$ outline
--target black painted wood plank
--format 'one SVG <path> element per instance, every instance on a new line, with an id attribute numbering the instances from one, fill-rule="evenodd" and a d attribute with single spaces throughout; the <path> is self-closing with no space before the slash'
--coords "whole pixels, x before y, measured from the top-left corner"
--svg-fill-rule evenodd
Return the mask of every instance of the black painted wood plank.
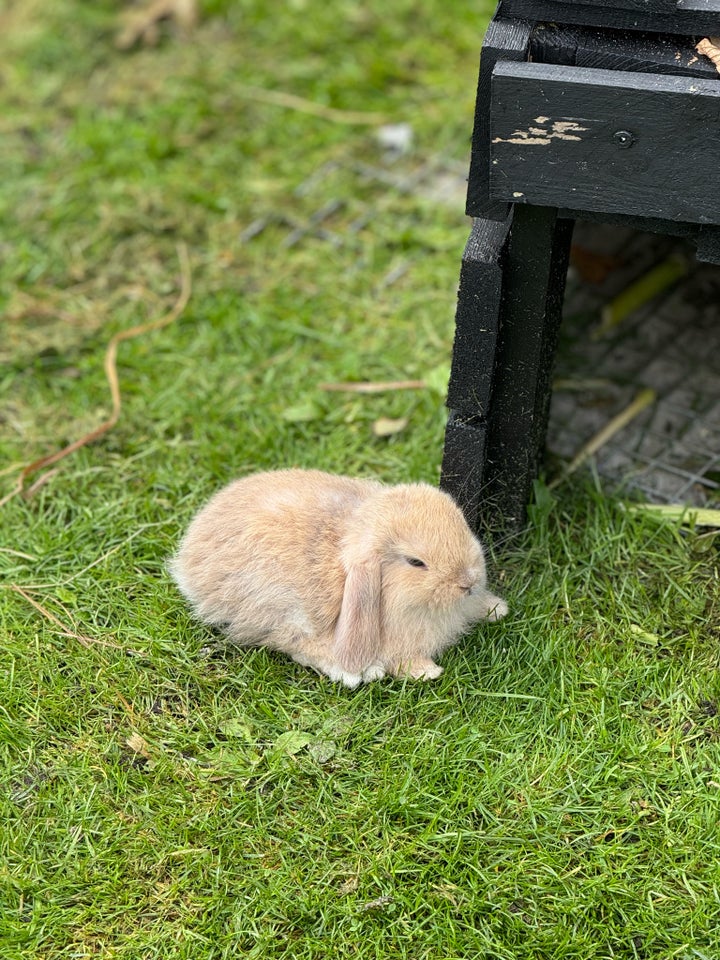
<path id="1" fill-rule="evenodd" d="M 720 0 L 677 0 L 677 9 L 680 10 L 694 11 L 706 13 L 720 14 Z"/>
<path id="2" fill-rule="evenodd" d="M 445 439 L 441 485 L 457 499 L 473 529 L 516 530 L 523 521 L 533 482 L 543 453 L 550 394 L 550 379 L 560 318 L 573 223 L 558 220 L 555 210 L 537 207 L 514 207 L 508 222 L 502 225 L 489 220 L 476 222 L 466 249 L 458 303 L 458 323 L 448 404 L 451 408 Z"/>
<path id="3" fill-rule="evenodd" d="M 536 62 L 563 64 L 595 68 L 685 76 L 697 76 L 715 80 L 718 74 L 714 65 L 707 57 L 698 56 L 694 38 L 680 35 L 663 35 L 554 24 L 539 24 L 532 35 L 529 60 Z M 567 57 L 570 51 L 573 59 Z M 720 18 L 717 25 L 720 31 Z"/>
<path id="4" fill-rule="evenodd" d="M 447 402 L 450 412 L 445 437 L 440 486 L 454 497 L 461 507 L 471 527 L 479 532 L 481 499 L 484 486 L 486 432 L 486 417 L 489 411 L 496 349 L 502 304 L 502 278 L 510 221 L 508 217 L 504 223 L 484 218 L 475 220 L 464 252 L 458 294 L 455 337 Z"/>
<path id="5" fill-rule="evenodd" d="M 502 292 L 502 262 L 510 221 L 498 222 L 487 219 L 475 219 L 463 256 L 458 293 L 452 363 L 447 399 L 447 406 L 468 417 L 485 417 L 489 404 Z"/>
<path id="6" fill-rule="evenodd" d="M 493 199 L 532 204 L 700 223 L 720 223 L 720 193 L 717 189 L 717 172 L 720 167 L 720 80 L 658 76 L 544 64 L 498 62 L 492 80 L 490 193 Z"/>
<path id="7" fill-rule="evenodd" d="M 440 487 L 452 496 L 461 508 L 470 527 L 479 534 L 485 534 L 485 524 L 482 508 L 484 486 L 483 475 L 485 466 L 486 436 L 486 426 L 484 422 L 466 417 L 451 409 L 446 427 L 441 472 Z"/>
<path id="8" fill-rule="evenodd" d="M 600 5 L 597 0 L 566 0 L 566 5 L 570 7 L 576 6 L 599 7 L 637 11 L 649 14 L 664 13 L 674 13 L 677 8 L 677 0 L 604 0 Z"/>
<path id="9" fill-rule="evenodd" d="M 692 240 L 696 239 L 701 228 L 698 224 L 635 216 L 626 213 L 620 214 L 598 213 L 588 210 L 576 210 L 565 208 L 558 208 L 558 216 L 564 219 L 579 220 L 602 223 L 615 223 L 621 226 L 629 227 L 642 232 L 666 234 L 672 236 L 683 237 Z"/>
<path id="10" fill-rule="evenodd" d="M 698 261 L 720 264 L 720 227 L 716 226 L 700 226 L 697 239 L 696 254 Z"/>
<path id="11" fill-rule="evenodd" d="M 493 375 L 491 404 L 487 419 L 487 436 L 483 479 L 485 495 L 492 510 L 496 526 L 516 527 L 524 521 L 525 510 L 543 453 L 550 397 L 551 374 L 560 322 L 573 222 L 557 220 L 555 209 L 517 205 L 514 209 L 503 269 L 503 296 Z"/>
<path id="12" fill-rule="evenodd" d="M 586 4 L 559 0 L 502 0 L 500 11 L 504 17 L 516 17 L 535 22 L 553 22 L 604 27 L 609 28 L 684 34 L 700 37 L 717 34 L 718 25 L 716 0 L 681 0 L 674 11 L 632 9 L 626 6 L 611 7 L 605 3 Z"/>
<path id="13" fill-rule="evenodd" d="M 504 221 L 508 213 L 508 203 L 491 202 L 489 191 L 489 159 L 490 153 L 489 124 L 492 70 L 499 59 L 517 61 L 526 59 L 531 31 L 530 24 L 523 21 L 509 21 L 496 17 L 489 26 L 482 47 L 472 140 L 466 211 L 469 216 L 489 218 Z"/>

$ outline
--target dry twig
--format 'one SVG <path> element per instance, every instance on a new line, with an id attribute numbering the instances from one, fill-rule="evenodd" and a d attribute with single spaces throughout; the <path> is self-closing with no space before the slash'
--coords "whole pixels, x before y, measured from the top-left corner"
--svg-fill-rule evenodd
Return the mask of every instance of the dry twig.
<path id="1" fill-rule="evenodd" d="M 191 291 L 191 279 L 190 266 L 187 248 L 181 243 L 177 249 L 181 265 L 181 290 L 174 306 L 166 315 L 157 320 L 121 331 L 113 336 L 109 342 L 106 350 L 104 367 L 110 390 L 112 401 L 112 412 L 109 418 L 89 433 L 71 443 L 60 450 L 39 459 L 22 468 L 15 487 L 4 498 L 0 499 L 0 508 L 16 495 L 22 493 L 26 479 L 39 470 L 52 465 L 84 446 L 98 439 L 112 429 L 118 422 L 121 410 L 121 398 L 116 363 L 118 346 L 122 342 L 165 327 L 176 320 L 182 313 L 190 299 Z M 35 488 L 40 481 L 36 481 Z"/>
<path id="2" fill-rule="evenodd" d="M 645 389 L 640 391 L 631 403 L 623 410 L 613 418 L 584 445 L 581 448 L 559 477 L 554 480 L 548 485 L 549 489 L 554 489 L 581 466 L 588 458 L 594 454 L 643 410 L 655 401 L 656 395 L 652 389 Z"/>
<path id="3" fill-rule="evenodd" d="M 427 385 L 424 380 L 407 380 L 403 381 L 371 382 L 320 383 L 318 389 L 328 392 L 345 392 L 363 394 L 372 394 L 393 391 L 416 389 L 425 389 Z"/>
<path id="4" fill-rule="evenodd" d="M 9 584 L 8 588 L 21 596 L 41 614 L 46 619 L 58 627 L 61 635 L 77 640 L 83 646 L 88 648 L 94 645 L 109 647 L 116 649 L 124 649 L 118 645 L 108 641 L 88 637 L 73 630 L 69 630 L 62 621 L 44 607 L 37 601 L 25 590 L 21 587 L 15 584 Z"/>
<path id="5" fill-rule="evenodd" d="M 248 99 L 314 115 L 334 122 L 358 125 L 374 125 L 381 124 L 387 121 L 387 116 L 378 113 L 359 111 L 349 111 L 328 107 L 322 104 L 286 92 L 248 86 L 239 87 L 240 95 Z"/>

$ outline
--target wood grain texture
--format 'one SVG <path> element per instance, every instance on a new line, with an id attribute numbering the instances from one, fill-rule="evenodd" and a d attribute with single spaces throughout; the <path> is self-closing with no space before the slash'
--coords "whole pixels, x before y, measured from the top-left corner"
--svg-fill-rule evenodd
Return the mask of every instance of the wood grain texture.
<path id="1" fill-rule="evenodd" d="M 441 485 L 455 496 L 475 530 L 481 522 L 496 530 L 516 528 L 524 521 L 525 509 L 543 451 L 550 394 L 550 378 L 561 312 L 573 222 L 559 220 L 554 209 L 516 205 L 507 224 L 477 220 L 466 249 L 458 301 L 456 338 L 448 400 L 451 412 L 446 433 Z"/>
<path id="2" fill-rule="evenodd" d="M 486 461 L 483 472 L 484 492 L 490 503 L 495 525 L 516 528 L 524 521 L 526 505 L 543 455 L 551 390 L 551 376 L 561 317 L 573 222 L 559 220 L 553 208 L 515 206 L 503 268 L 503 290 L 498 339 L 495 356 L 490 410 L 487 417 Z"/>
<path id="3" fill-rule="evenodd" d="M 697 54 L 694 38 L 675 35 L 664 35 L 602 30 L 596 28 L 555 24 L 539 24 L 532 33 L 529 61 L 562 64 L 595 68 L 685 76 L 694 76 L 717 79 L 717 71 L 710 60 Z"/>
<path id="4" fill-rule="evenodd" d="M 481 420 L 465 417 L 457 411 L 451 411 L 448 420 L 446 428 L 441 472 L 440 487 L 452 496 L 461 508 L 470 527 L 477 533 L 484 533 L 485 521 L 482 510 L 483 490 L 483 475 L 486 458 L 486 424 Z"/>
<path id="5" fill-rule="evenodd" d="M 589 7 L 611 9 L 631 10 L 650 14 L 661 13 L 674 13 L 677 8 L 676 0 L 603 0 L 602 4 L 595 0 L 565 0 L 564 5 L 570 7 Z M 537 3 L 539 7 L 544 4 Z"/>
<path id="6" fill-rule="evenodd" d="M 687 11 L 703 13 L 709 13 L 715 15 L 720 14 L 720 0 L 677 0 L 677 9 L 680 11 Z"/>
<path id="7" fill-rule="evenodd" d="M 476 218 L 463 257 L 458 294 L 452 364 L 446 405 L 468 417 L 486 416 L 489 403 L 502 293 L 502 268 L 510 221 L 500 222 Z"/>
<path id="8" fill-rule="evenodd" d="M 531 25 L 523 21 L 508 21 L 497 17 L 489 26 L 483 43 L 476 100 L 466 210 L 468 216 L 488 218 L 504 221 L 508 212 L 508 204 L 490 201 L 488 172 L 490 151 L 489 124 L 492 71 L 498 60 L 519 61 L 526 59 L 531 33 Z"/>
<path id="9" fill-rule="evenodd" d="M 699 228 L 696 246 L 696 256 L 698 261 L 720 264 L 720 227 L 716 226 L 703 226 Z"/>
<path id="10" fill-rule="evenodd" d="M 579 2 L 571 0 L 502 0 L 500 11 L 502 16 L 520 18 L 534 22 L 552 22 L 568 24 L 581 24 L 619 30 L 632 30 L 700 36 L 717 33 L 718 24 L 718 0 L 650 0 L 645 4 L 640 0 L 609 0 L 601 2 Z"/>
<path id="11" fill-rule="evenodd" d="M 720 193 L 715 185 L 720 159 L 720 140 L 714 131 L 720 131 L 720 80 L 660 76 L 544 64 L 499 62 L 494 69 L 492 82 L 490 192 L 492 199 L 542 205 L 698 223 L 720 223 Z"/>

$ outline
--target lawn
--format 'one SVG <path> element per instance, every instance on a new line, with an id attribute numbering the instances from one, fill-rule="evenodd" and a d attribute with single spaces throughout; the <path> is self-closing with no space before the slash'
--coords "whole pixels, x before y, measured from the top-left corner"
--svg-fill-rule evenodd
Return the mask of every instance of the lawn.
<path id="1" fill-rule="evenodd" d="M 115 49 L 119 3 L 17 0 L 0 14 L 0 126 L 3 141 L 0 378 L 0 498 L 11 494 L 23 466 L 99 428 L 112 412 L 103 359 L 110 338 L 135 326 L 168 319 L 185 282 L 190 300 L 171 322 L 119 344 L 117 367 L 123 405 L 116 425 L 56 464 L 34 471 L 0 509 L 0 950 L 3 960 L 199 958 L 367 958 L 527 960 L 715 960 L 720 954 L 720 613 L 717 540 L 708 532 L 635 515 L 588 471 L 549 491 L 540 484 L 526 532 L 495 547 L 490 579 L 512 608 L 503 623 L 481 627 L 445 656 L 443 678 L 429 684 L 385 680 L 350 692 L 278 656 L 228 648 L 189 616 L 164 567 L 193 511 L 230 478 L 258 469 L 297 464 L 397 481 L 438 481 L 455 290 L 468 225 L 460 199 L 439 201 L 436 190 L 467 157 L 479 44 L 493 5 L 486 2 L 206 1 L 191 37 L 164 30 L 157 48 Z M 424 379 L 427 388 L 371 395 L 325 392 L 323 382 Z M 411 125 L 411 152 L 392 158 L 376 139 L 381 121 Z M 382 418 L 408 422 L 398 433 L 376 437 L 372 426 Z M 431 171 L 416 189 L 406 184 L 423 164 Z"/>

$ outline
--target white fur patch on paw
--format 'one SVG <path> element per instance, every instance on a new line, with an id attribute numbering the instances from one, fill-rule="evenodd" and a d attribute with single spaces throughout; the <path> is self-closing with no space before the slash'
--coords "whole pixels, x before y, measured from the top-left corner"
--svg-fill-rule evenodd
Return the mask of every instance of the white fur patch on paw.
<path id="1" fill-rule="evenodd" d="M 386 675 L 386 671 L 384 665 L 380 663 L 374 663 L 363 669 L 362 678 L 363 682 L 366 683 L 376 680 L 382 679 Z"/>
<path id="2" fill-rule="evenodd" d="M 335 682 L 340 682 L 351 689 L 356 688 L 364 680 L 363 675 L 350 673 L 343 670 L 339 667 L 334 665 L 332 666 L 328 665 L 324 671 L 329 678 Z"/>
<path id="3" fill-rule="evenodd" d="M 406 677 L 416 680 L 434 680 L 441 676 L 445 669 L 433 661 L 426 658 L 416 660 L 408 662 L 401 667 L 397 674 L 400 677 Z"/>
<path id="4" fill-rule="evenodd" d="M 493 621 L 498 621 L 507 615 L 509 607 L 505 601 L 498 599 L 497 603 L 491 608 L 486 619 Z"/>
<path id="5" fill-rule="evenodd" d="M 416 676 L 417 679 L 430 680 L 436 679 L 440 677 L 444 671 L 443 667 L 433 662 L 429 662 L 423 669 L 421 673 L 420 671 Z"/>

